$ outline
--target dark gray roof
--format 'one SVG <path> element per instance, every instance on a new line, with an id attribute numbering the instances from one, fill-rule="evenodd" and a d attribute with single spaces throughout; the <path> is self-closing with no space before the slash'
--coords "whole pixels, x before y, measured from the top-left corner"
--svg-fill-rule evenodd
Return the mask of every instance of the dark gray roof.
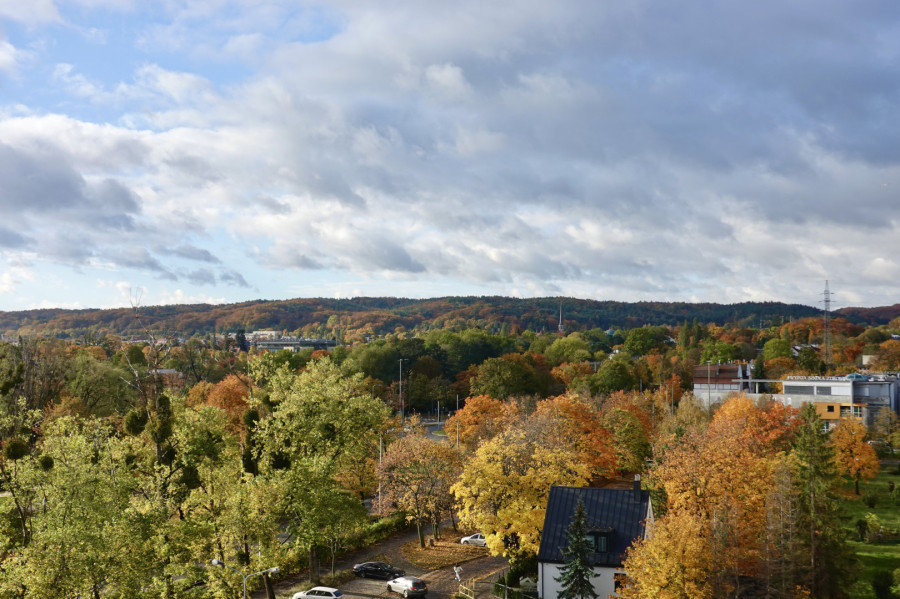
<path id="1" fill-rule="evenodd" d="M 564 563 L 563 550 L 568 546 L 567 533 L 579 496 L 584 504 L 589 529 L 604 529 L 610 527 L 614 530 L 608 553 L 592 553 L 593 565 L 621 566 L 625 551 L 635 539 L 644 535 L 646 517 L 650 500 L 649 491 L 640 491 L 640 501 L 636 501 L 634 489 L 610 489 L 579 487 L 563 487 L 553 486 L 550 491 L 538 559 L 543 562 Z"/>

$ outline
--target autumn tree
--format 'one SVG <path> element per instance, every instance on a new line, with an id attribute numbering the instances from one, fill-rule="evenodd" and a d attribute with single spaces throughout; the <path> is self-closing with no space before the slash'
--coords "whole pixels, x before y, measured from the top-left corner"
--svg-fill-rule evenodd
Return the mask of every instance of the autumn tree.
<path id="1" fill-rule="evenodd" d="M 408 519 L 416 524 L 420 546 L 425 548 L 424 526 L 429 521 L 439 521 L 439 515 L 445 506 L 450 485 L 457 475 L 459 466 L 459 454 L 447 443 L 435 441 L 422 434 L 413 434 L 402 437 L 390 445 L 384 455 L 378 470 L 382 498 L 379 506 L 383 512 L 393 508 L 405 511 Z"/>
<path id="2" fill-rule="evenodd" d="M 880 463 L 873 447 L 866 442 L 866 428 L 861 422 L 854 420 L 841 420 L 831 432 L 829 442 L 834 452 L 834 459 L 838 474 L 850 476 L 854 482 L 856 495 L 860 495 L 859 484 L 861 478 L 874 478 L 880 470 Z"/>
<path id="3" fill-rule="evenodd" d="M 541 439 L 530 439 L 523 430 L 509 430 L 482 444 L 464 466 L 459 480 L 450 488 L 459 503 L 461 520 L 467 525 L 485 532 L 488 547 L 493 555 L 504 555 L 515 559 L 524 555 L 537 555 L 551 485 L 584 486 L 588 480 L 588 468 L 565 449 L 546 445 Z M 504 545 L 504 538 L 518 538 L 518 544 Z"/>
<path id="4" fill-rule="evenodd" d="M 580 461 L 588 467 L 592 481 L 597 482 L 615 475 L 618 463 L 615 435 L 604 425 L 598 407 L 589 403 L 585 398 L 572 394 L 567 394 L 538 402 L 536 411 L 528 419 L 526 426 L 536 435 L 552 446 L 570 448 Z"/>
<path id="5" fill-rule="evenodd" d="M 625 599 L 711 599 L 716 596 L 712 582 L 715 569 L 714 548 L 709 541 L 708 520 L 701 514 L 689 509 L 675 509 L 657 519 L 650 528 L 647 538 L 638 540 L 628 549 L 623 567 L 628 576 L 628 584 L 618 592 Z"/>
<path id="6" fill-rule="evenodd" d="M 445 428 L 450 438 L 454 438 L 458 430 L 459 443 L 471 450 L 475 449 L 481 441 L 492 438 L 513 424 L 519 418 L 519 409 L 515 403 L 497 400 L 487 395 L 479 395 L 465 399 L 465 405 L 446 421 Z"/>
<path id="7" fill-rule="evenodd" d="M 232 374 L 228 376 L 209 390 L 206 399 L 206 404 L 223 410 L 227 416 L 229 425 L 232 432 L 239 432 L 242 427 L 242 417 L 248 406 L 247 399 L 250 394 L 250 384 L 246 377 Z"/>

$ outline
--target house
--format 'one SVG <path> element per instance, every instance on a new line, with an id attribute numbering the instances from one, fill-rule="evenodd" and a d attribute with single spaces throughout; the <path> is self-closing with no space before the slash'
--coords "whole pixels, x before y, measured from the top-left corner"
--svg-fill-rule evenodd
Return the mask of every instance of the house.
<path id="1" fill-rule="evenodd" d="M 549 495 L 538 559 L 538 594 L 541 599 L 556 599 L 561 588 L 555 579 L 560 577 L 560 567 L 565 564 L 563 552 L 568 546 L 567 532 L 579 499 L 583 502 L 588 524 L 588 535 L 596 550 L 590 555 L 594 570 L 597 575 L 593 580 L 594 587 L 599 597 L 616 596 L 616 592 L 624 580 L 623 560 L 625 552 L 635 539 L 647 537 L 648 526 L 653 522 L 653 512 L 648 491 L 641 490 L 639 474 L 632 489 L 591 488 L 585 487 L 552 487 Z"/>
<path id="2" fill-rule="evenodd" d="M 693 374 L 693 393 L 696 398 L 702 401 L 708 406 L 722 401 L 728 395 L 734 393 L 749 392 L 752 372 L 752 366 L 746 363 L 724 364 L 716 364 L 709 363 L 695 366 Z"/>

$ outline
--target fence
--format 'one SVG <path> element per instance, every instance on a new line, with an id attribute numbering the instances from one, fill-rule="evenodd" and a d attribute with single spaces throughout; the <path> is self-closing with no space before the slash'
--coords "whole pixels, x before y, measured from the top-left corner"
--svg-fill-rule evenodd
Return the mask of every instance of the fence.
<path id="1" fill-rule="evenodd" d="M 537 589 L 523 589 L 515 587 L 511 587 L 497 581 L 504 574 L 501 572 L 494 574 L 486 580 L 478 580 L 470 579 L 462 582 L 459 587 L 459 594 L 468 599 L 538 599 Z"/>

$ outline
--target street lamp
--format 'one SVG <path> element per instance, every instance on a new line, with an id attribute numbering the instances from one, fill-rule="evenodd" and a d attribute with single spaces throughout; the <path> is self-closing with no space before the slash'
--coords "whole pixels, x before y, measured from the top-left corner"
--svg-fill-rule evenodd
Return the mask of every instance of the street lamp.
<path id="1" fill-rule="evenodd" d="M 404 408 L 402 394 L 402 364 L 404 360 L 409 361 L 408 359 L 400 358 L 399 361 L 399 375 L 400 373 L 399 382 L 399 388 L 398 393 L 400 402 L 401 424 L 404 419 Z"/>
<path id="2" fill-rule="evenodd" d="M 277 573 L 281 570 L 277 566 L 253 573 L 245 575 L 238 570 L 226 564 L 222 561 L 218 559 L 211 559 L 211 565 L 227 568 L 235 572 L 241 576 L 243 580 L 243 595 L 244 599 L 248 599 L 247 590 L 247 579 L 253 576 L 269 573 Z"/>

